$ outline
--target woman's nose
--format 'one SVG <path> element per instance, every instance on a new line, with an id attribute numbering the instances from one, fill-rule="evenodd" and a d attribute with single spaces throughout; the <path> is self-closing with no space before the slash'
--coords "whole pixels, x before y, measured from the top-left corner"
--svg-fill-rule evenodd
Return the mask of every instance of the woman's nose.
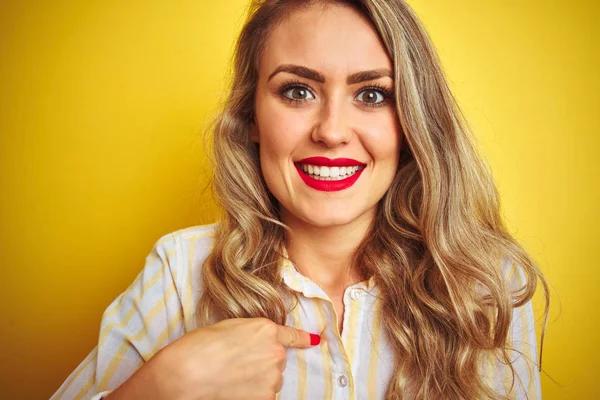
<path id="1" fill-rule="evenodd" d="M 324 106 L 320 112 L 317 122 L 313 129 L 312 138 L 315 142 L 324 144 L 328 147 L 333 147 L 348 143 L 351 137 L 351 130 L 349 126 L 347 117 L 345 117 L 343 108 L 344 106 L 341 101 L 336 101 L 336 103 L 329 103 Z"/>

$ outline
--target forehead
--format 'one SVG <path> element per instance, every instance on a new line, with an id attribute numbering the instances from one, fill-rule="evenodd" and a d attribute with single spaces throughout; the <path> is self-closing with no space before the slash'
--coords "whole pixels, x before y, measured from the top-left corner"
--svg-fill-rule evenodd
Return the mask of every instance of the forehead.
<path id="1" fill-rule="evenodd" d="M 316 4 L 306 8 L 292 12 L 270 34 L 260 60 L 259 73 L 262 79 L 280 64 L 297 64 L 318 70 L 331 79 L 345 79 L 346 74 L 362 70 L 381 68 L 392 69 L 392 64 L 378 35 L 367 19 L 351 7 L 340 5 L 324 5 Z"/>

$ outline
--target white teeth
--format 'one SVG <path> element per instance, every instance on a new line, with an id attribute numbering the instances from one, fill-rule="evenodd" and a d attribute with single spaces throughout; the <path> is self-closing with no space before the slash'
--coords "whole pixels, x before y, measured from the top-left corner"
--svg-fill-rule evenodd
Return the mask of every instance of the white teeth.
<path id="1" fill-rule="evenodd" d="M 330 167 L 326 166 L 320 166 L 305 164 L 300 164 L 299 166 L 304 172 L 308 174 L 312 177 L 319 180 L 339 180 L 344 179 L 352 175 L 362 168 L 358 166 Z"/>

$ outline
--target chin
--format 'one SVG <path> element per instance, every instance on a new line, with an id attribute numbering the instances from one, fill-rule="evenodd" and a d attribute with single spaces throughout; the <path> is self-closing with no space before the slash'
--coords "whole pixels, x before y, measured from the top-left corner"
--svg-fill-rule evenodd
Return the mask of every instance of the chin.
<path id="1" fill-rule="evenodd" d="M 371 218 L 370 212 L 372 208 L 365 204 L 348 204 L 348 202 L 340 203 L 333 200 L 328 202 L 309 202 L 301 204 L 291 204 L 287 207 L 280 203 L 278 207 L 282 208 L 287 215 L 292 218 L 314 227 L 323 228 L 342 226 L 363 220 L 361 223 L 366 223 L 366 219 Z"/>
<path id="2" fill-rule="evenodd" d="M 332 210 L 316 212 L 312 212 L 308 215 L 305 214 L 302 218 L 305 222 L 313 226 L 318 227 L 326 228 L 327 227 L 340 226 L 348 224 L 357 219 L 360 215 L 355 212 L 350 212 L 347 210 L 341 210 Z"/>

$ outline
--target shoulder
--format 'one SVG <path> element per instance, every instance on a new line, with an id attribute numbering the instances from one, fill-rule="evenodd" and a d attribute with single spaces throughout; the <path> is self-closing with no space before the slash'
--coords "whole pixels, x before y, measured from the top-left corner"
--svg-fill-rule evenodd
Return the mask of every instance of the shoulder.
<path id="1" fill-rule="evenodd" d="M 185 242 L 194 241 L 200 239 L 205 239 L 209 241 L 214 234 L 218 225 L 218 222 L 210 224 L 191 226 L 167 233 L 160 237 L 155 244 L 161 246 L 173 246 Z"/>
<path id="2" fill-rule="evenodd" d="M 196 305 L 203 291 L 201 283 L 201 269 L 213 246 L 213 240 L 219 222 L 211 224 L 191 226 L 164 234 L 155 243 L 151 252 L 147 257 L 152 258 L 160 258 L 166 273 L 170 275 L 182 307 L 185 319 L 185 325 L 187 330 L 193 329 L 193 320 L 192 316 L 195 312 Z M 153 260 L 147 259 L 147 265 Z"/>
<path id="3" fill-rule="evenodd" d="M 498 278 L 503 280 L 506 288 L 511 295 L 520 290 L 523 286 L 526 280 L 523 269 L 518 264 L 507 257 L 501 257 L 499 264 L 494 265 Z M 475 289 L 476 293 L 483 296 L 487 296 L 490 294 L 489 289 L 480 282 L 475 283 Z M 493 279 L 497 279 L 494 276 Z"/>
<path id="4" fill-rule="evenodd" d="M 184 250 L 189 250 L 193 249 L 202 253 L 203 249 L 209 251 L 212 246 L 212 239 L 218 226 L 218 222 L 212 224 L 191 226 L 168 233 L 159 238 L 157 242 L 164 246 L 169 246 L 176 249 L 177 251 Z"/>
<path id="5" fill-rule="evenodd" d="M 213 239 L 218 223 L 211 224 L 191 226 L 168 233 L 159 238 L 154 245 L 154 250 L 167 261 L 173 273 L 177 275 L 175 280 L 178 284 L 183 282 L 186 278 L 187 272 L 196 272 L 192 269 L 197 269 L 199 264 L 203 263 L 208 256 L 213 246 Z"/>
<path id="6" fill-rule="evenodd" d="M 523 291 L 524 287 L 527 283 L 527 277 L 523 267 L 516 262 L 507 257 L 503 257 L 501 260 L 501 266 L 502 274 L 507 284 L 508 289 L 512 295 L 516 295 Z"/>
<path id="7" fill-rule="evenodd" d="M 177 265 L 177 267 L 181 267 L 181 261 L 191 256 L 196 258 L 208 255 L 212 246 L 212 242 L 218 223 L 211 224 L 191 226 L 171 232 L 165 234 L 155 241 L 153 248 L 155 252 Z"/>
<path id="8" fill-rule="evenodd" d="M 502 266 L 507 281 L 513 307 L 507 344 L 507 348 L 511 362 L 515 370 L 516 378 L 516 398 L 541 399 L 541 385 L 537 361 L 537 342 L 535 314 L 531 298 L 522 304 L 518 305 L 524 295 L 528 281 L 527 275 L 520 263 L 505 259 Z M 512 378 L 506 371 L 505 382 Z"/>

